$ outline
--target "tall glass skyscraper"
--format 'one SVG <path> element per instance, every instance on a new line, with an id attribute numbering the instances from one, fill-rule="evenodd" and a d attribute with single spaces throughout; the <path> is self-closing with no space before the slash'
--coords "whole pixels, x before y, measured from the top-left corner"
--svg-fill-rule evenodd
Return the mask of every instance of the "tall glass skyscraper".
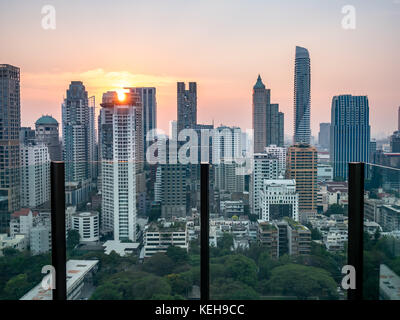
<path id="1" fill-rule="evenodd" d="M 294 143 L 310 143 L 311 130 L 310 127 L 310 79 L 311 81 L 310 60 L 308 49 L 302 47 L 296 46 L 295 64 L 294 83 Z"/>
<path id="2" fill-rule="evenodd" d="M 369 104 L 367 96 L 338 95 L 340 96 L 334 96 L 332 100 L 331 117 L 330 153 L 334 168 L 334 177 L 341 177 L 347 180 L 348 172 L 348 162 L 369 162 L 370 129 L 369 120 Z"/>
<path id="3" fill-rule="evenodd" d="M 0 233 L 5 232 L 9 225 L 10 213 L 20 208 L 20 144 L 19 140 L 20 128 L 20 68 L 6 64 L 0 64 Z"/>

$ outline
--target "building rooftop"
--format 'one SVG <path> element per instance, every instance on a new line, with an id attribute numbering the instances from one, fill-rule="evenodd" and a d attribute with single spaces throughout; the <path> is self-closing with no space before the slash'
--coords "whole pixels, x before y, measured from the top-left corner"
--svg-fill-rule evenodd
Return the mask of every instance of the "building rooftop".
<path id="1" fill-rule="evenodd" d="M 265 85 L 263 83 L 260 75 L 258 75 L 257 81 L 253 88 L 254 89 L 265 89 Z"/>
<path id="2" fill-rule="evenodd" d="M 58 121 L 51 116 L 49 115 L 44 115 L 38 119 L 35 123 L 37 125 L 49 125 L 47 124 L 54 125 L 58 125 Z"/>
<path id="3" fill-rule="evenodd" d="M 67 295 L 75 288 L 77 284 L 83 280 L 87 273 L 88 273 L 98 264 L 98 260 L 68 260 L 66 268 L 67 274 Z M 20 300 L 52 300 L 52 290 L 50 289 L 45 290 L 42 286 L 42 282 L 41 282 L 22 297 Z M 51 275 L 49 274 L 43 278 L 48 281 Z"/>
<path id="4" fill-rule="evenodd" d="M 122 242 L 119 240 L 107 240 L 103 245 L 104 249 L 104 253 L 108 255 L 113 251 L 115 251 L 118 255 L 123 256 L 127 254 L 129 254 L 138 249 L 138 248 L 140 244 L 136 242 Z"/>

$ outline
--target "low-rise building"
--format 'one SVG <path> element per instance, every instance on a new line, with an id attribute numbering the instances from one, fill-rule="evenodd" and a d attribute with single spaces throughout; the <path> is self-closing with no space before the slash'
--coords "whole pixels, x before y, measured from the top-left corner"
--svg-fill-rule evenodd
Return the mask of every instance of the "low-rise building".
<path id="1" fill-rule="evenodd" d="M 159 221 L 150 223 L 145 229 L 144 236 L 144 257 L 150 257 L 156 253 L 162 252 L 166 252 L 169 246 L 176 246 L 185 249 L 187 252 L 189 248 L 189 239 L 187 227 L 186 222 L 179 221 L 167 222 L 159 219 Z"/>
<path id="2" fill-rule="evenodd" d="M 20 251 L 26 250 L 27 246 L 27 243 L 26 236 L 22 234 L 18 234 L 12 237 L 7 235 L 8 234 L 0 234 L 0 256 L 3 256 L 3 250 L 7 248 L 11 248 Z"/>
<path id="3" fill-rule="evenodd" d="M 99 241 L 99 213 L 94 211 L 90 212 L 79 212 L 72 214 L 71 219 L 72 229 L 78 231 L 80 235 L 80 242 L 84 243 L 91 242 L 95 242 Z"/>

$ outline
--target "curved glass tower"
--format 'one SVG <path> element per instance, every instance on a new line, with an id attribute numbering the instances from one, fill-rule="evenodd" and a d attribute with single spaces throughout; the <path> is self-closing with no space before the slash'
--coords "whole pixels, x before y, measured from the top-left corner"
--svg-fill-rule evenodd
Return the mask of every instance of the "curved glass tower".
<path id="1" fill-rule="evenodd" d="M 294 81 L 294 143 L 310 143 L 311 130 L 310 129 L 310 74 L 311 76 L 310 67 L 310 61 L 308 49 L 302 47 L 296 46 L 295 66 Z"/>

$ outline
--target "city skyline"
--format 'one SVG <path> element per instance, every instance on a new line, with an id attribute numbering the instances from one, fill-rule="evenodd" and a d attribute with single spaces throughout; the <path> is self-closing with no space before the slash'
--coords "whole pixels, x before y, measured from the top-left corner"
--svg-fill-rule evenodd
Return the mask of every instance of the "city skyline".
<path id="1" fill-rule="evenodd" d="M 311 66 L 312 70 L 311 129 L 313 136 L 317 136 L 319 122 L 329 122 L 329 111 L 332 97 L 340 94 L 368 95 L 371 108 L 371 128 L 373 137 L 387 135 L 396 129 L 396 121 L 392 115 L 398 107 L 400 96 L 396 87 L 396 77 L 400 70 L 396 55 L 400 44 L 394 41 L 400 6 L 389 0 L 377 6 L 371 1 L 355 2 L 358 22 L 355 30 L 344 30 L 341 26 L 341 4 L 320 4 L 313 1 L 300 5 L 305 8 L 299 16 L 296 3 L 290 11 L 285 1 L 281 4 L 255 2 L 243 12 L 244 2 L 238 1 L 232 6 L 216 5 L 205 19 L 209 27 L 202 29 L 191 23 L 182 32 L 186 36 L 185 47 L 178 43 L 174 32 L 194 17 L 194 11 L 205 12 L 211 3 L 191 4 L 182 8 L 182 15 L 174 22 L 174 15 L 170 18 L 161 15 L 165 3 L 142 4 L 134 7 L 135 13 L 141 12 L 141 17 L 135 15 L 136 22 L 128 22 L 125 18 L 131 7 L 128 2 L 121 2 L 119 11 L 122 21 L 120 27 L 111 25 L 101 18 L 114 10 L 104 3 L 96 17 L 90 13 L 91 4 L 81 4 L 76 8 L 91 24 L 84 24 L 72 15 L 76 12 L 62 3 L 56 3 L 58 22 L 56 31 L 45 31 L 40 26 L 40 9 L 34 10 L 38 3 L 33 1 L 22 9 L 20 4 L 5 1 L 0 6 L 7 4 L 7 15 L 1 16 L 0 27 L 6 31 L 5 36 L 10 45 L 2 53 L 1 60 L 21 68 L 21 92 L 22 126 L 30 126 L 43 114 L 51 114 L 61 123 L 61 115 L 58 106 L 63 99 L 64 89 L 72 79 L 83 81 L 89 93 L 99 101 L 103 92 L 124 87 L 148 86 L 157 88 L 158 112 L 158 126 L 167 132 L 169 121 L 174 120 L 176 101 L 176 81 L 196 81 L 198 85 L 198 122 L 241 126 L 244 130 L 251 127 L 251 90 L 255 77 L 260 73 L 267 87 L 274 91 L 274 100 L 288 119 L 285 136 L 293 136 L 293 128 L 289 125 L 293 116 L 293 50 L 296 45 L 306 47 L 312 54 Z M 137 50 L 131 51 L 132 46 L 124 43 L 128 34 L 138 40 Z M 226 16 L 237 16 L 243 14 L 243 23 L 234 27 Z M 99 36 L 107 38 L 109 46 L 96 51 Z M 83 39 L 72 39 L 70 34 L 83 30 Z M 29 56 L 21 49 L 21 43 L 31 51 Z M 71 41 L 75 41 L 80 50 L 71 49 Z M 161 16 L 164 31 L 160 31 L 161 23 L 154 20 Z M 279 19 L 278 27 L 273 25 L 282 14 L 286 19 Z M 109 49 L 122 46 L 123 50 L 117 52 Z M 24 31 L 26 27 L 31 31 L 28 39 Z M 140 34 L 139 22 L 146 31 Z M 315 9 L 313 13 L 307 11 L 308 7 Z M 180 1 L 173 1 L 172 6 L 178 5 Z M 367 24 L 367 20 L 374 20 L 374 24 Z M 146 9 L 152 9 L 150 17 Z M 369 63 L 380 60 L 384 63 Z M 226 15 L 219 14 L 226 9 Z M 330 37 L 320 37 L 326 33 Z"/>

